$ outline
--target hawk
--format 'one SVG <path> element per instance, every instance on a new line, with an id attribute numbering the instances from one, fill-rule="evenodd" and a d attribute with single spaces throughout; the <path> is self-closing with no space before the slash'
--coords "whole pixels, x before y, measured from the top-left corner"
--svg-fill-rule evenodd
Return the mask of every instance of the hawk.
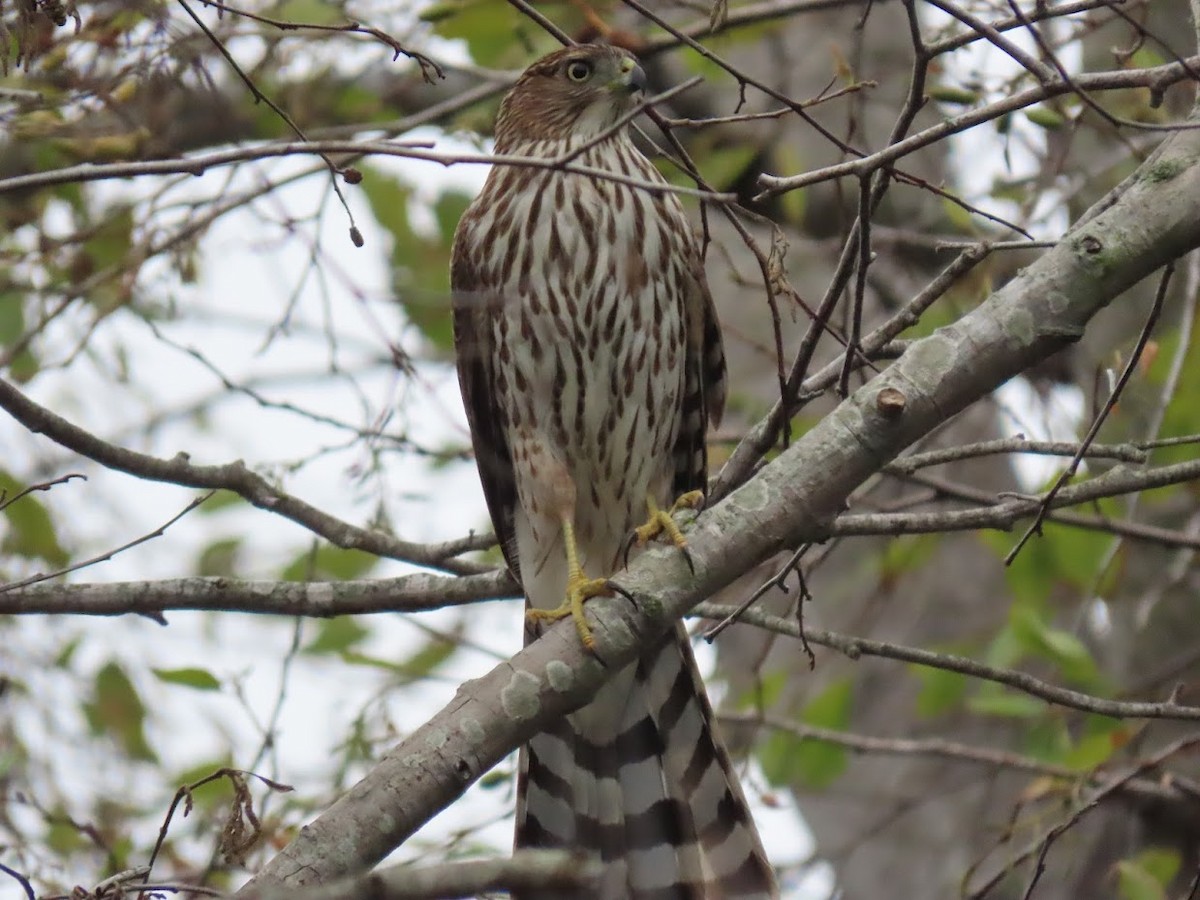
<path id="1" fill-rule="evenodd" d="M 639 187 L 666 183 L 620 123 L 645 90 L 645 74 L 629 54 L 612 46 L 588 45 L 561 49 L 530 65 L 502 101 L 495 128 L 496 153 L 546 161 L 545 165 L 497 165 L 457 226 L 451 264 L 458 371 L 484 494 L 507 564 L 524 588 L 530 622 L 573 616 L 584 644 L 592 646 L 582 603 L 604 590 L 632 531 L 641 543 L 663 531 L 682 547 L 684 540 L 670 517 L 671 500 L 706 487 L 706 427 L 721 416 L 725 392 L 725 363 L 719 330 L 695 235 L 675 194 Z M 535 737 L 522 752 L 515 845 L 589 851 L 602 861 L 600 900 L 688 898 L 774 898 L 779 893 L 730 760 L 713 727 L 712 714 L 683 629 L 680 623 L 652 649 L 602 687 L 590 703 Z M 572 166 L 611 173 L 624 181 L 556 168 L 552 162 L 570 154 Z"/>

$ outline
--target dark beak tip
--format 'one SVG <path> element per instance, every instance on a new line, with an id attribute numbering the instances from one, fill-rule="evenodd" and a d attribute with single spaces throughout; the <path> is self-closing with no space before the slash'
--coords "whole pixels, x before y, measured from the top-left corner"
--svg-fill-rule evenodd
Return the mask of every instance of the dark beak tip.
<path id="1" fill-rule="evenodd" d="M 628 88 L 631 93 L 644 93 L 647 89 L 647 78 L 643 69 L 636 64 L 630 71 L 628 77 Z"/>

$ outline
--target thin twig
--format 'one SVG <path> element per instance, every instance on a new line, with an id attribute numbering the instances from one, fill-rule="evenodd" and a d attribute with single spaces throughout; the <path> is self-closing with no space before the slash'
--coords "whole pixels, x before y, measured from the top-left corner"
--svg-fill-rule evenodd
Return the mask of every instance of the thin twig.
<path id="1" fill-rule="evenodd" d="M 971 900 L 980 900 L 988 894 L 1018 865 L 1036 854 L 1035 870 L 1023 896 L 1025 900 L 1029 899 L 1045 868 L 1045 860 L 1052 845 L 1060 836 L 1076 824 L 1084 815 L 1093 810 L 1105 799 L 1148 770 L 1156 768 L 1168 759 L 1195 746 L 1200 743 L 1200 734 L 1192 734 L 1172 742 L 1150 756 L 1108 779 L 1099 787 L 1063 821 L 1050 828 L 1021 851 L 1009 856 L 1001 870 L 982 885 L 965 895 Z"/>
<path id="2" fill-rule="evenodd" d="M 754 199 L 761 201 L 777 194 L 840 177 L 857 177 L 891 163 L 951 135 L 966 131 L 981 123 L 997 119 L 1050 98 L 1073 92 L 1077 86 L 1090 91 L 1115 90 L 1133 87 L 1147 87 L 1159 90 L 1190 77 L 1189 70 L 1200 65 L 1200 56 L 1192 56 L 1183 63 L 1172 63 L 1136 70 L 1117 70 L 1080 74 L 1070 83 L 1058 78 L 1013 94 L 1002 99 L 944 120 L 899 142 L 885 147 L 877 152 L 794 176 L 781 177 L 764 174 L 759 177 L 760 194 Z"/>
<path id="3" fill-rule="evenodd" d="M 37 900 L 35 893 L 27 877 L 0 862 L 0 870 L 9 875 L 19 883 L 25 893 L 28 900 Z"/>
<path id="4" fill-rule="evenodd" d="M 340 547 L 358 549 L 378 555 L 427 565 L 462 574 L 478 573 L 489 570 L 489 566 L 452 559 L 477 544 L 475 537 L 431 545 L 402 541 L 381 531 L 357 527 L 335 517 L 281 490 L 250 469 L 241 461 L 215 466 L 194 465 L 184 452 L 168 460 L 115 446 L 82 429 L 28 398 L 9 382 L 0 378 L 0 406 L 31 432 L 43 435 L 63 447 L 90 459 L 107 468 L 128 473 L 145 480 L 165 482 L 200 489 L 227 489 L 239 495 L 256 507 L 296 522 Z"/>
<path id="5" fill-rule="evenodd" d="M 447 167 L 455 165 L 495 165 L 554 170 L 590 176 L 602 180 L 630 186 L 655 194 L 672 193 L 700 198 L 712 202 L 727 202 L 737 200 L 736 194 L 714 193 L 633 177 L 609 170 L 561 162 L 557 159 L 477 153 L 438 153 L 425 149 L 431 146 L 428 141 L 402 142 L 327 140 L 296 143 L 273 142 L 234 148 L 186 158 L 72 166 L 0 179 L 0 194 L 57 185 L 168 174 L 203 175 L 208 169 L 269 158 L 301 155 L 348 154 L 359 156 L 379 155 L 427 161 Z"/>
<path id="6" fill-rule="evenodd" d="M 179 4 L 225 60 L 230 67 L 251 93 L 256 103 L 261 102 L 268 106 L 303 142 L 308 140 L 304 133 L 288 113 L 260 90 L 243 70 L 223 43 L 211 30 L 203 20 L 188 4 L 187 0 L 176 0 Z M 344 210 L 349 221 L 351 236 L 357 235 L 358 231 L 353 214 L 338 182 L 343 170 L 335 164 L 327 154 L 317 151 L 329 170 L 331 179 L 330 183 Z"/>
<path id="7" fill-rule="evenodd" d="M 160 536 L 172 525 L 209 499 L 216 491 L 210 491 L 194 499 L 178 513 L 154 530 L 108 551 L 48 573 L 39 573 L 18 581 L 0 585 L 0 595 L 18 589 L 24 588 L 59 577 L 108 560 L 123 552 Z"/>
<path id="8" fill-rule="evenodd" d="M 996 439 L 917 453 L 901 457 L 891 463 L 888 468 L 896 472 L 911 473 L 920 469 L 970 459 L 999 454 L 1027 454 L 1057 456 L 1074 456 L 1082 452 L 1086 459 L 1110 459 L 1137 464 L 1145 463 L 1148 457 L 1147 452 L 1135 443 L 1110 445 L 1096 444 L 1086 447 L 1076 442 L 1033 441 L 1022 438 L 1004 439 Z"/>
<path id="9" fill-rule="evenodd" d="M 1174 261 L 1165 266 L 1155 296 L 1152 307 L 1128 361 L 1100 412 L 1094 419 L 1078 450 L 1067 467 L 1060 474 L 1051 488 L 1044 496 L 1035 520 L 1005 557 L 1005 565 L 1010 565 L 1028 540 L 1036 533 L 1040 533 L 1040 528 L 1046 514 L 1058 493 L 1075 474 L 1085 454 L 1112 410 L 1140 362 L 1141 357 L 1161 313 L 1174 267 Z"/>
<path id="10" fill-rule="evenodd" d="M 4 491 L 0 490 L 0 512 L 25 497 L 35 492 L 49 491 L 56 486 L 68 483 L 74 479 L 87 480 L 85 475 L 78 473 L 69 473 L 63 476 L 28 486 L 18 492 L 9 498 Z"/>
<path id="11" fill-rule="evenodd" d="M 351 21 L 338 25 L 294 22 L 274 18 L 231 6 L 218 0 L 196 0 L 203 5 L 285 31 L 293 31 L 304 30 L 339 34 L 356 33 L 368 35 L 375 38 L 393 49 L 393 61 L 403 54 L 417 63 L 424 81 L 429 84 L 436 83 L 430 73 L 440 79 L 445 77 L 443 69 L 436 61 L 424 54 L 407 48 L 397 40 L 381 29 Z"/>
<path id="12" fill-rule="evenodd" d="M 876 737 L 798 722 L 790 718 L 758 712 L 723 712 L 717 715 L 719 721 L 739 725 L 764 726 L 804 740 L 814 740 L 845 748 L 858 753 L 929 757 L 1004 769 L 1065 780 L 1071 784 L 1095 784 L 1103 779 L 1105 773 L 1102 769 L 1084 770 L 986 746 L 977 746 L 939 738 Z M 1191 807 L 1200 800 L 1195 792 L 1198 786 L 1192 783 L 1183 788 L 1175 776 L 1170 779 L 1136 778 L 1125 784 L 1136 797 L 1171 802 L 1182 802 Z M 1104 763 L 1105 768 L 1111 768 L 1112 763 Z"/>
<path id="13" fill-rule="evenodd" d="M 1118 719 L 1137 718 L 1189 721 L 1200 721 L 1200 707 L 1178 705 L 1173 698 L 1158 703 L 1111 700 L 1057 686 L 1021 671 L 989 665 L 969 658 L 819 629 L 805 627 L 803 636 L 808 642 L 840 652 L 854 661 L 864 655 L 887 658 L 957 673 L 1007 686 L 1051 704 Z M 776 633 L 800 639 L 802 635 L 798 623 L 751 608 L 742 613 L 742 621 Z M 704 602 L 694 607 L 689 616 L 719 620 L 733 612 L 734 607 Z"/>

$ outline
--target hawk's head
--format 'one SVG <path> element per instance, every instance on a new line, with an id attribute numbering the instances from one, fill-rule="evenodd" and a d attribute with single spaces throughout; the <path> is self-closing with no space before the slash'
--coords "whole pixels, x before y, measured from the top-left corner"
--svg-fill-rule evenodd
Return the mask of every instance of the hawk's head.
<path id="1" fill-rule="evenodd" d="M 496 125 L 497 147 L 502 150 L 517 143 L 540 140 L 589 139 L 609 128 L 634 105 L 645 89 L 645 74 L 632 56 L 622 49 L 606 45 L 582 45 L 558 50 L 537 61 L 526 70 L 502 102 Z"/>

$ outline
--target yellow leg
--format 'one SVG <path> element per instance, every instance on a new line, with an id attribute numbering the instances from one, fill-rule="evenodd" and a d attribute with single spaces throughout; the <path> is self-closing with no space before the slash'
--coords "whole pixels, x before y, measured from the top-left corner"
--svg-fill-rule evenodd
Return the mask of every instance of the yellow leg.
<path id="1" fill-rule="evenodd" d="M 554 622 L 571 615 L 582 643 L 589 651 L 595 648 L 595 641 L 584 614 L 583 605 L 587 599 L 612 593 L 606 579 L 588 579 L 583 572 L 579 560 L 573 525 L 570 520 L 564 520 L 562 525 L 568 568 L 566 599 L 562 605 L 554 609 L 528 609 L 525 619 L 529 622 Z"/>
<path id="2" fill-rule="evenodd" d="M 703 492 L 696 490 L 681 495 L 674 503 L 668 511 L 661 510 L 652 496 L 647 498 L 648 518 L 646 523 L 634 530 L 634 541 L 637 546 L 642 546 L 660 535 L 666 535 L 676 547 L 682 550 L 687 547 L 687 540 L 673 518 L 673 514 L 684 508 L 697 509 L 703 503 L 704 497 Z"/>

